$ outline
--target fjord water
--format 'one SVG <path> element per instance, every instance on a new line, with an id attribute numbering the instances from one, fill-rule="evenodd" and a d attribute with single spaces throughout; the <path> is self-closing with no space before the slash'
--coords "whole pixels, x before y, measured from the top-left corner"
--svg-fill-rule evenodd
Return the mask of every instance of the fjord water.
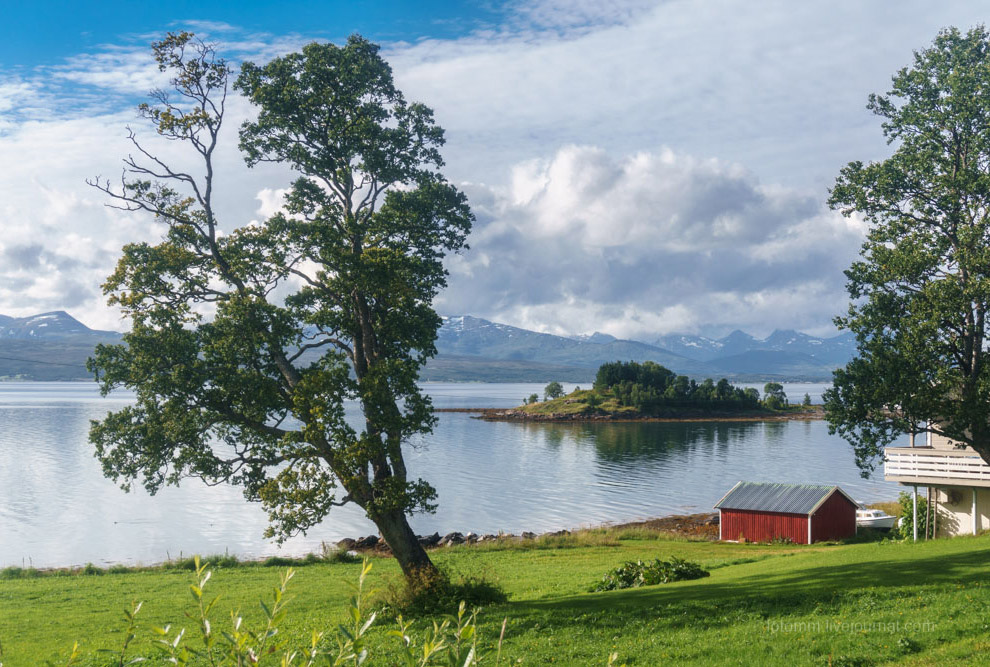
<path id="1" fill-rule="evenodd" d="M 895 499 L 898 487 L 881 479 L 861 480 L 848 444 L 828 434 L 824 421 L 577 424 L 482 422 L 465 413 L 442 413 L 434 435 L 411 444 L 407 451 L 409 471 L 430 481 L 440 492 L 437 514 L 413 517 L 416 532 L 537 532 L 680 513 L 707 511 L 738 480 L 837 483 L 861 501 Z M 130 494 L 104 478 L 87 437 L 89 422 L 132 401 L 126 393 L 103 399 L 89 383 L 0 383 L 0 565 L 68 566 L 88 563 L 153 563 L 182 555 L 230 552 L 246 558 L 318 551 L 321 543 L 374 532 L 373 526 L 353 507 L 335 509 L 321 526 L 278 547 L 262 537 L 267 520 L 261 508 L 245 501 L 237 489 L 188 480 L 151 498 L 137 483 Z M 542 384 L 424 384 L 437 407 L 511 407 L 529 394 L 542 392 Z M 791 385 L 787 389 L 792 402 L 808 392 L 818 402 L 822 385 Z"/>

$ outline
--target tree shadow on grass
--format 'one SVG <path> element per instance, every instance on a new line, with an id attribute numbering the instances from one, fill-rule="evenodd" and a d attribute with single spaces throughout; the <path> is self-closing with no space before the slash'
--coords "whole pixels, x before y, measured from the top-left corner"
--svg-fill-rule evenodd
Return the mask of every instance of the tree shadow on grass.
<path id="1" fill-rule="evenodd" d="M 827 566 L 800 567 L 797 562 L 794 569 L 778 572 L 766 567 L 767 562 L 744 565 L 750 572 L 741 576 L 727 568 L 717 570 L 710 579 L 609 592 L 510 603 L 510 614 L 524 625 L 551 617 L 557 625 L 585 625 L 590 621 L 598 628 L 619 628 L 636 619 L 659 621 L 669 629 L 714 627 L 725 623 L 726 618 L 772 620 L 776 618 L 814 613 L 832 613 L 844 604 L 859 601 L 864 609 L 878 599 L 885 600 L 917 596 L 917 585 L 962 584 L 985 580 L 990 559 L 990 548 L 954 553 L 939 553 L 926 556 L 901 552 L 888 559 L 881 553 L 873 560 Z"/>

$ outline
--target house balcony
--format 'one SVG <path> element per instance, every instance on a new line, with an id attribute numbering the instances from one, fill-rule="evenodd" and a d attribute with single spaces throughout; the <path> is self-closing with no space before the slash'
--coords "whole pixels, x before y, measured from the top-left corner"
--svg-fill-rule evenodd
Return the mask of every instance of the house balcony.
<path id="1" fill-rule="evenodd" d="M 935 449 L 928 447 L 887 447 L 885 456 L 884 471 L 886 480 L 899 482 L 903 484 L 926 486 L 947 486 L 990 487 L 990 466 L 975 452 L 963 449 L 957 450 Z"/>

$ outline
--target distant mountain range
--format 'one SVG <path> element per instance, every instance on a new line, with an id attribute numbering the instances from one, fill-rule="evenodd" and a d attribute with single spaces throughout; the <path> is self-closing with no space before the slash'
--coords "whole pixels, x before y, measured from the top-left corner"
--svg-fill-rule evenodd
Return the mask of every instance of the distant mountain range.
<path id="1" fill-rule="evenodd" d="M 660 336 L 649 342 L 619 339 L 607 334 L 598 333 L 568 337 L 541 333 L 469 316 L 445 317 L 437 338 L 438 356 L 430 361 L 420 374 L 424 381 L 589 382 L 601 364 L 612 361 L 654 361 L 678 373 L 696 377 L 727 378 L 738 381 L 790 380 L 829 381 L 833 369 L 845 364 L 855 353 L 855 340 L 849 333 L 825 339 L 790 330 L 779 330 L 761 340 L 739 330 L 719 339 L 685 335 Z M 90 379 L 84 364 L 98 343 L 119 341 L 122 333 L 90 329 L 62 310 L 21 318 L 0 315 L 0 379 L 57 380 Z"/>
<path id="2" fill-rule="evenodd" d="M 90 329 L 64 311 L 56 311 L 19 319 L 0 314 L 0 379 L 51 380 L 92 379 L 84 364 L 98 343 L 119 341 L 122 333 Z"/>
<path id="3" fill-rule="evenodd" d="M 721 365 L 727 358 L 759 352 L 778 352 L 809 357 L 819 363 L 835 367 L 843 365 L 856 353 L 855 336 L 847 332 L 831 338 L 820 338 L 792 330 L 777 330 L 762 341 L 738 329 L 720 339 L 713 339 L 700 336 L 674 335 L 662 336 L 651 342 L 655 346 L 698 361 L 711 362 Z M 774 355 L 756 355 L 756 358 L 775 358 Z"/>
<path id="4" fill-rule="evenodd" d="M 490 366 L 495 362 L 531 362 L 567 368 L 570 376 L 578 377 L 583 373 L 589 380 L 601 364 L 610 361 L 654 361 L 678 373 L 696 377 L 725 377 L 739 381 L 783 380 L 828 381 L 834 369 L 846 364 L 856 352 L 854 337 L 849 332 L 825 339 L 790 330 L 778 330 L 761 340 L 738 330 L 720 339 L 683 335 L 661 336 L 649 342 L 618 339 L 611 335 L 599 333 L 567 337 L 535 332 L 470 316 L 445 317 L 437 338 L 438 362 L 455 358 L 483 360 Z M 534 369 L 530 375 L 533 382 L 560 378 L 546 375 L 547 369 Z"/>
<path id="5" fill-rule="evenodd" d="M 123 335 L 117 332 L 96 330 L 90 329 L 64 311 L 54 311 L 23 318 L 14 318 L 0 314 L 0 340 L 62 340 L 74 337 L 108 339 L 118 339 Z"/>
<path id="6" fill-rule="evenodd" d="M 438 333 L 437 346 L 440 355 L 454 355 L 502 360 L 539 362 L 561 366 L 597 369 L 602 363 L 618 360 L 651 360 L 681 372 L 701 372 L 706 368 L 705 364 L 680 354 L 638 341 L 616 339 L 610 336 L 594 335 L 585 339 L 566 337 L 532 331 L 469 316 L 445 318 Z"/>

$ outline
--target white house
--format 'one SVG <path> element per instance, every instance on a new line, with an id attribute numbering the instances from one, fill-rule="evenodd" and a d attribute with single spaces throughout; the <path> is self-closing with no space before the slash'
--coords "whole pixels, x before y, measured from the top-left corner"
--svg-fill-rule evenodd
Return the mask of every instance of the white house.
<path id="1" fill-rule="evenodd" d="M 924 446 L 886 447 L 884 470 L 886 479 L 912 488 L 916 497 L 918 486 L 932 489 L 933 507 L 936 517 L 933 521 L 938 535 L 975 534 L 981 530 L 990 529 L 990 467 L 972 448 L 928 432 Z"/>

